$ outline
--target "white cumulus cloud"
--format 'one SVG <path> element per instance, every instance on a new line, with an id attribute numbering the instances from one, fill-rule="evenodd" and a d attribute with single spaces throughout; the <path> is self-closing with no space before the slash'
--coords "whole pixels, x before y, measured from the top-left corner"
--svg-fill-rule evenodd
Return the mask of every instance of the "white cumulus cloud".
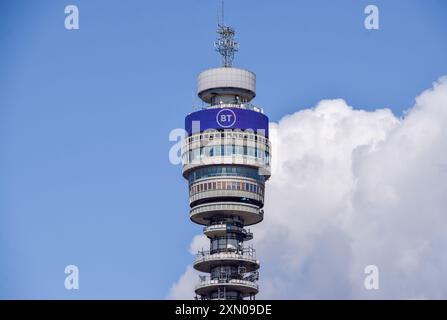
<path id="1" fill-rule="evenodd" d="M 255 235 L 254 244 L 261 262 L 260 299 L 295 299 L 418 298 L 447 298 L 447 279 L 443 276 L 447 266 L 447 120 L 447 78 L 440 78 L 431 88 L 416 98 L 416 103 L 401 120 L 386 109 L 368 111 L 352 108 L 343 100 L 322 100 L 315 108 L 301 110 L 270 125 L 270 138 L 273 146 L 272 176 L 266 187 L 265 219 L 261 224 L 251 227 Z M 171 288 L 168 298 L 191 298 L 198 274 L 189 267 L 187 271 Z M 379 290 L 366 290 L 364 286 L 364 267 L 375 264 L 379 269 Z M 203 236 L 194 238 L 192 246 L 196 249 L 205 243 Z"/>

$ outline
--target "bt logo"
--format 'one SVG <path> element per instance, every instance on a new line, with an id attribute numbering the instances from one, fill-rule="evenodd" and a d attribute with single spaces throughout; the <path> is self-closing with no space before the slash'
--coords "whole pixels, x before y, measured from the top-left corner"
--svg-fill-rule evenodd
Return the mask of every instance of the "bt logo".
<path id="1" fill-rule="evenodd" d="M 234 112 L 230 109 L 223 109 L 219 111 L 216 116 L 216 120 L 219 125 L 220 126 L 224 128 L 228 128 L 233 126 L 235 124 L 236 120 L 236 116 Z"/>

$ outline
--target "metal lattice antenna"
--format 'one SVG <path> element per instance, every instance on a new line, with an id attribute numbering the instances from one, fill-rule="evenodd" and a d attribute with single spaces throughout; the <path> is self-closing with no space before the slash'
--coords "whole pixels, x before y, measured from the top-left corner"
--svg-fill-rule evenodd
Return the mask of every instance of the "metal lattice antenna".
<path id="1" fill-rule="evenodd" d="M 222 56 L 223 66 L 226 67 L 231 67 L 234 57 L 235 52 L 239 51 L 239 45 L 234 39 L 235 34 L 235 30 L 231 27 L 225 26 L 224 21 L 224 15 L 223 0 L 222 2 L 222 15 L 221 13 L 222 23 L 219 22 L 217 32 L 219 35 L 219 37 L 214 43 L 215 50 Z"/>

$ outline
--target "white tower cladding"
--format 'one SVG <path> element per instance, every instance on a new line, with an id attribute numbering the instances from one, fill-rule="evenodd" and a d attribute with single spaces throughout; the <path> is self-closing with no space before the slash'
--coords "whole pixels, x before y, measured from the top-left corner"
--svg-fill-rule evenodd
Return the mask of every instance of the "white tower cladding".
<path id="1" fill-rule="evenodd" d="M 222 56 L 224 67 L 210 69 L 201 73 L 198 78 L 198 95 L 207 106 L 190 114 L 185 119 L 185 128 L 188 134 L 182 149 L 183 167 L 183 175 L 189 183 L 190 220 L 204 226 L 203 231 L 210 241 L 210 250 L 199 252 L 193 266 L 197 270 L 207 274 L 200 277 L 200 281 L 195 290 L 197 299 L 253 299 L 258 292 L 259 264 L 254 248 L 244 243 L 254 238 L 247 226 L 263 221 L 263 213 L 265 183 L 270 176 L 270 143 L 268 139 L 268 119 L 261 109 L 250 103 L 256 94 L 256 75 L 250 71 L 231 67 L 233 56 L 238 47 L 233 38 L 235 32 L 232 28 L 220 25 L 218 31 L 220 37 L 215 44 L 216 49 Z"/>

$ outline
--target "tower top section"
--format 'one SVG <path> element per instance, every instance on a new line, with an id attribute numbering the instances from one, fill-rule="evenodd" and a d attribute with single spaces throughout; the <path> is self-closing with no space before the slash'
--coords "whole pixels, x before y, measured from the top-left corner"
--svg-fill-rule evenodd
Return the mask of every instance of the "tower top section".
<path id="1" fill-rule="evenodd" d="M 235 31 L 232 27 L 224 25 L 223 18 L 223 1 L 222 4 L 222 21 L 218 22 L 218 27 L 217 32 L 219 36 L 214 43 L 215 50 L 222 56 L 222 66 L 217 68 L 213 68 L 200 73 L 198 77 L 198 95 L 202 101 L 209 103 L 211 107 L 218 105 L 226 105 L 230 104 L 235 105 L 248 104 L 256 95 L 256 77 L 254 73 L 247 70 L 232 67 L 235 52 L 239 50 L 239 45 L 234 39 Z"/>
<path id="2" fill-rule="evenodd" d="M 252 72 L 242 69 L 230 67 L 220 67 L 206 70 L 199 74 L 198 79 L 198 95 L 202 100 L 211 104 L 228 103 L 237 104 L 249 102 L 256 96 L 256 75 Z"/>
<path id="3" fill-rule="evenodd" d="M 231 67 L 234 57 L 235 52 L 239 51 L 239 44 L 234 39 L 235 34 L 235 30 L 231 27 L 223 24 L 219 24 L 218 27 L 217 32 L 219 35 L 218 39 L 214 43 L 215 50 L 221 55 L 222 59 L 223 67 Z"/>

